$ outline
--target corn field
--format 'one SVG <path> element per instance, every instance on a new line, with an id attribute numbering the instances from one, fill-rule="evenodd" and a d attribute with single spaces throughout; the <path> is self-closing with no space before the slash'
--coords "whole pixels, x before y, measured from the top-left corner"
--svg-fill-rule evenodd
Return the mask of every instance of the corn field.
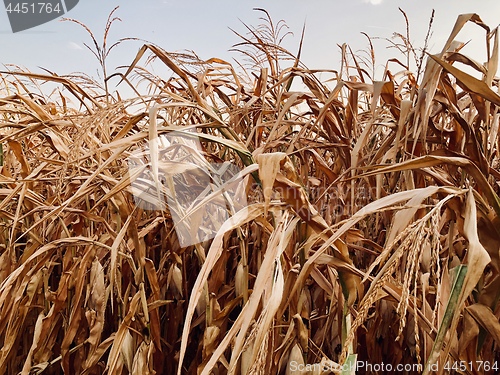
<path id="1" fill-rule="evenodd" d="M 103 82 L 81 74 L 68 76 L 14 69 L 0 72 L 0 375 L 9 374 L 287 374 L 384 374 L 402 364 L 406 374 L 498 374 L 500 331 L 500 177 L 498 29 L 486 26 L 477 14 L 460 15 L 441 53 L 430 54 L 413 46 L 403 32 L 394 43 L 403 54 L 387 63 L 382 80 L 374 79 L 374 49 L 362 58 L 342 44 L 339 70 L 310 70 L 300 60 L 302 40 L 295 54 L 281 47 L 285 22 L 276 23 L 261 9 L 262 25 L 245 28 L 235 49 L 244 58 L 236 64 L 215 58 L 205 61 L 194 54 L 170 53 L 155 44 L 144 44 L 127 68 L 107 71 L 107 34 L 116 17 L 111 12 L 101 44 L 90 30 L 91 47 L 102 68 Z M 467 22 L 483 29 L 487 48 L 485 64 L 463 54 L 456 36 Z M 135 94 L 127 98 L 109 89 L 112 79 Z M 167 77 L 155 75 L 152 63 L 168 69 Z M 44 88 L 47 82 L 56 88 L 48 94 Z"/>

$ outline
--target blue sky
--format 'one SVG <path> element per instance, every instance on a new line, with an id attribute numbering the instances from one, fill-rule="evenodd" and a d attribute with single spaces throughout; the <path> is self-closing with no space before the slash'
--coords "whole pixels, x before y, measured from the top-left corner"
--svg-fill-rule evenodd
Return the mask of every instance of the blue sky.
<path id="1" fill-rule="evenodd" d="M 396 0 L 311 0 L 307 1 L 289 0 L 260 1 L 232 0 L 197 1 L 193 0 L 80 0 L 79 4 L 65 16 L 77 19 L 87 25 L 100 40 L 108 13 L 116 6 L 120 6 L 116 14 L 122 21 L 115 24 L 110 33 L 108 44 L 124 37 L 141 38 L 157 44 L 169 51 L 193 50 L 202 58 L 218 57 L 228 59 L 239 56 L 227 51 L 239 40 L 229 29 L 245 32 L 242 22 L 256 26 L 262 13 L 251 10 L 255 7 L 266 8 L 276 22 L 283 18 L 295 35 L 286 40 L 285 47 L 295 51 L 298 45 L 301 30 L 305 21 L 306 31 L 303 52 L 303 60 L 309 68 L 337 69 L 341 66 L 338 44 L 347 43 L 356 51 L 367 48 L 367 40 L 360 32 L 365 32 L 371 36 L 390 37 L 394 31 L 405 33 L 404 20 L 397 7 L 404 9 L 410 20 L 412 42 L 417 46 L 422 45 L 432 8 L 436 10 L 431 46 L 433 52 L 439 52 L 448 36 L 458 15 L 462 13 L 478 13 L 486 24 L 495 28 L 500 22 L 500 0 L 433 0 L 410 1 Z M 91 53 L 83 47 L 83 42 L 90 43 L 88 35 L 76 24 L 55 20 L 32 29 L 15 34 L 11 32 L 6 13 L 0 11 L 0 63 L 20 65 L 38 73 L 41 67 L 63 74 L 80 71 L 95 76 L 99 67 Z M 474 42 L 464 52 L 479 61 L 484 62 L 484 31 L 470 23 L 457 38 L 465 42 L 471 38 Z M 141 42 L 129 42 L 121 45 L 112 52 L 109 61 L 109 69 L 130 63 L 140 47 Z M 388 57 L 400 56 L 394 51 L 386 50 L 387 42 L 376 41 L 377 62 L 382 65 Z"/>

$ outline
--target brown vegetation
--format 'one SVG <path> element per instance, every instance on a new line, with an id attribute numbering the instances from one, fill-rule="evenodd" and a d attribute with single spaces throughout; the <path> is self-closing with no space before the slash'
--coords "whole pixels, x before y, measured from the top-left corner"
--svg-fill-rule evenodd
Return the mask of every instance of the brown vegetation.
<path id="1" fill-rule="evenodd" d="M 499 155 L 498 35 L 473 14 L 460 16 L 441 54 L 429 56 L 417 52 L 403 34 L 398 45 L 408 57 L 407 62 L 390 62 L 381 81 L 375 81 L 365 68 L 370 66 L 342 46 L 343 65 L 339 71 L 311 71 L 297 57 L 279 46 L 282 22 L 275 26 L 265 12 L 264 27 L 250 28 L 238 48 L 255 64 L 236 67 L 219 59 L 202 61 L 193 56 L 167 53 L 156 45 L 145 44 L 124 75 L 122 85 L 147 84 L 148 91 L 126 100 L 84 77 L 14 71 L 1 73 L 0 272 L 0 374 L 175 374 L 293 374 L 293 364 L 322 364 L 325 369 L 362 360 L 374 364 L 431 364 L 438 361 L 443 372 L 445 362 L 467 361 L 465 373 L 494 373 L 499 341 L 500 240 Z M 198 154 L 211 163 L 232 162 L 247 186 L 248 206 L 236 212 L 230 199 L 225 203 L 232 216 L 212 240 L 181 248 L 170 210 L 147 210 L 136 204 L 131 187 L 134 177 L 126 161 L 133 153 L 146 149 L 149 141 L 174 132 L 187 135 L 194 125 L 203 147 Z M 489 59 L 482 65 L 461 54 L 454 37 L 468 21 L 485 29 Z M 146 67 L 153 59 L 164 64 L 173 72 L 170 78 L 156 76 Z M 158 181 L 162 159 L 151 155 L 149 167 L 153 181 Z M 92 40 L 108 83 L 104 60 L 109 50 Z M 47 80 L 62 87 L 48 96 L 36 87 Z M 479 80 L 459 69 L 459 63 L 468 65 L 482 76 Z M 418 71 L 412 74 L 407 64 L 416 55 Z M 211 200 L 224 191 L 216 185 Z M 139 65 L 148 52 L 150 56 L 145 67 Z M 317 366 L 311 373 L 328 374 Z"/>

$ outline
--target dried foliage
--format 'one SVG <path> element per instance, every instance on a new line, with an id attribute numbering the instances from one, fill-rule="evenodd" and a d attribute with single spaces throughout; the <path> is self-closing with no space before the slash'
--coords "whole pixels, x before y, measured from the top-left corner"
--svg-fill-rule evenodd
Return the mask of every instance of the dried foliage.
<path id="1" fill-rule="evenodd" d="M 339 71 L 309 71 L 298 58 L 278 45 L 286 29 L 281 21 L 276 26 L 264 11 L 265 27 L 250 28 L 237 47 L 253 60 L 244 72 L 221 59 L 201 60 L 196 56 L 173 54 L 146 43 L 121 79 L 139 92 L 145 83 L 147 92 L 127 101 L 83 77 L 13 71 L 1 72 L 0 273 L 0 374 L 296 374 L 298 365 L 309 365 L 310 374 L 327 374 L 357 360 L 375 364 L 421 364 L 423 368 L 405 373 L 431 372 L 430 364 L 463 361 L 474 363 L 462 373 L 497 373 L 492 367 L 479 369 L 475 361 L 499 361 L 500 234 L 499 161 L 498 29 L 491 30 L 476 14 L 461 15 L 441 53 L 421 61 L 423 76 L 420 80 L 405 63 L 393 60 L 379 82 L 364 68 L 369 67 L 342 45 L 343 65 Z M 248 205 L 237 210 L 218 184 L 210 198 L 223 194 L 230 217 L 212 240 L 181 248 L 170 210 L 146 210 L 135 201 L 131 184 L 138 177 L 129 171 L 128 158 L 158 136 L 195 129 L 203 147 L 199 154 L 210 163 L 230 162 L 239 167 L 239 177 L 245 181 Z M 489 57 L 483 65 L 461 54 L 455 36 L 468 21 L 485 29 Z M 170 69 L 171 77 L 158 77 L 147 66 L 153 59 Z M 152 155 L 148 166 L 154 181 L 159 182 L 161 157 Z M 106 81 L 105 57 L 109 51 L 93 39 Z M 38 85 L 47 81 L 60 87 L 49 96 Z M 482 78 L 475 78 L 461 69 L 459 63 L 475 69 Z M 419 55 L 403 36 L 408 56 Z"/>

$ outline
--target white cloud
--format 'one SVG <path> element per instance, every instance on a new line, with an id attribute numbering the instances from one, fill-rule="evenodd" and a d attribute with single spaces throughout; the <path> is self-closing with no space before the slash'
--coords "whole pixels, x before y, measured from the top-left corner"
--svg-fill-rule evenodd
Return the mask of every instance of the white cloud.
<path id="1" fill-rule="evenodd" d="M 381 4 L 383 0 L 364 0 L 365 3 L 368 3 L 373 5 L 377 5 Z"/>
<path id="2" fill-rule="evenodd" d="M 69 49 L 78 50 L 82 50 L 83 48 L 78 44 L 74 42 L 70 42 L 68 43 L 68 47 Z"/>

